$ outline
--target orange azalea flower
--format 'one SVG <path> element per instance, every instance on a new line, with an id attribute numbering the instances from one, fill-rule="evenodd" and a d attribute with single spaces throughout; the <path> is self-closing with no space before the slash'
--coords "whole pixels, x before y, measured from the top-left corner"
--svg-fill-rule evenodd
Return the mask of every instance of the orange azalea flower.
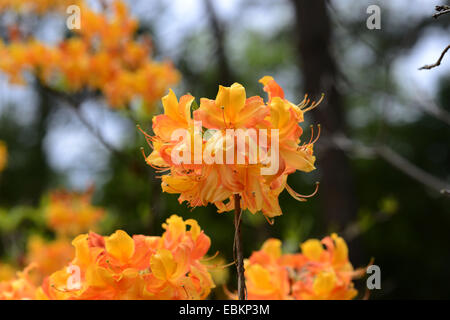
<path id="1" fill-rule="evenodd" d="M 75 248 L 75 257 L 69 267 L 56 272 L 46 279 L 40 289 L 37 298 L 42 299 L 202 299 L 206 298 L 214 284 L 206 267 L 200 260 L 206 253 L 210 246 L 210 239 L 203 232 L 195 221 L 190 219 L 185 221 L 180 217 L 173 215 L 163 225 L 165 231 L 162 237 L 153 237 L 138 235 L 131 237 L 124 231 L 119 230 L 110 236 L 104 237 L 94 233 L 80 235 L 74 239 L 72 243 Z"/>
<path id="2" fill-rule="evenodd" d="M 80 0 L 38 0 L 40 1 L 32 0 L 2 0 L 0 3 L 0 12 L 7 10 L 14 10 L 20 12 L 27 13 L 32 12 L 38 14 L 43 14 L 51 10 L 61 10 L 63 13 L 69 5 L 78 4 L 80 3 Z"/>
<path id="3" fill-rule="evenodd" d="M 164 114 L 153 117 L 153 130 L 156 136 L 145 135 L 153 150 L 146 158 L 146 163 L 162 172 L 170 171 L 162 177 L 162 188 L 164 192 L 180 194 L 179 202 L 187 201 L 192 207 L 214 203 L 220 212 L 234 210 L 233 194 L 240 194 L 241 208 L 247 209 L 253 213 L 260 211 L 269 218 L 283 214 L 278 202 L 278 195 L 286 188 L 293 197 L 301 201 L 308 197 L 298 194 L 287 185 L 287 176 L 297 170 L 308 172 L 315 169 L 314 164 L 313 146 L 317 139 L 301 142 L 302 129 L 298 123 L 303 121 L 303 114 L 318 105 L 314 102 L 308 107 L 310 101 L 306 99 L 298 106 L 285 99 L 283 91 L 272 77 L 266 76 L 261 81 L 269 95 L 267 103 L 259 96 L 247 97 L 245 89 L 241 84 L 235 83 L 230 87 L 220 86 L 215 100 L 201 98 L 199 109 L 193 110 L 194 97 L 187 95 L 182 96 L 179 101 L 172 90 L 162 99 Z M 263 174 L 264 169 L 268 170 L 273 163 L 279 164 L 274 172 Z M 208 137 L 202 134 L 207 130 L 212 134 Z M 230 129 L 234 131 L 229 135 Z M 271 162 L 266 162 L 269 157 Z"/>
<path id="4" fill-rule="evenodd" d="M 33 270 L 34 266 L 30 265 L 22 271 L 17 273 L 15 277 L 9 280 L 5 281 L 0 281 L 0 300 L 31 300 L 35 299 L 37 287 L 33 283 L 30 279 L 30 272 Z"/>
<path id="5" fill-rule="evenodd" d="M 307 240 L 300 245 L 302 253 L 294 254 L 281 254 L 281 241 L 274 239 L 267 240 L 263 245 L 260 251 L 254 252 L 249 259 L 245 261 L 246 267 L 245 275 L 247 281 L 248 299 L 278 299 L 287 300 L 291 299 L 306 300 L 331 300 L 347 300 L 352 299 L 358 294 L 351 280 L 363 274 L 364 269 L 354 270 L 348 259 L 348 248 L 344 240 L 333 233 L 321 241 L 314 239 Z"/>
<path id="6" fill-rule="evenodd" d="M 14 267 L 12 265 L 0 262 L 0 282 L 7 281 L 11 279 L 15 276 L 16 271 Z"/>
<path id="7" fill-rule="evenodd" d="M 95 207 L 91 205 L 91 199 L 93 190 L 89 189 L 84 193 L 71 193 L 64 191 L 51 192 L 49 202 L 45 211 L 48 225 L 59 234 L 62 235 L 72 236 L 93 229 L 104 215 L 104 210 L 101 208 Z"/>
<path id="8" fill-rule="evenodd" d="M 288 270 L 277 263 L 281 257 L 281 241 L 274 239 L 269 239 L 262 246 L 261 251 L 253 253 L 249 260 L 245 260 L 245 273 L 247 285 L 248 299 L 261 299 L 282 300 L 289 299 L 290 287 L 288 274 Z"/>
<path id="9" fill-rule="evenodd" d="M 40 284 L 45 277 L 60 269 L 66 265 L 71 261 L 74 254 L 74 250 L 70 242 L 67 238 L 63 237 L 58 238 L 52 241 L 46 241 L 38 236 L 33 236 L 28 240 L 27 253 L 25 260 L 26 264 L 34 264 L 34 272 L 30 275 L 30 279 L 36 284 Z"/>
<path id="10" fill-rule="evenodd" d="M 1 141 L 0 142 L 0 172 L 3 171 L 7 164 L 7 149 L 5 144 Z"/>
<path id="11" fill-rule="evenodd" d="M 135 99 L 141 99 L 145 108 L 152 108 L 168 88 L 179 81 L 179 74 L 169 62 L 156 62 L 149 58 L 151 51 L 151 44 L 147 37 L 135 38 L 138 25 L 137 21 L 131 17 L 128 9 L 123 1 L 116 0 L 105 7 L 105 12 L 99 13 L 89 8 L 83 0 L 78 3 L 81 8 L 81 29 L 73 31 L 75 36 L 66 39 L 55 46 L 46 45 L 35 40 L 16 40 L 7 45 L 0 43 L 0 53 L 2 57 L 0 64 L 0 69 L 9 75 L 10 82 L 21 84 L 25 82 L 23 72 L 30 72 L 42 81 L 45 85 L 57 90 L 72 92 L 87 89 L 93 91 L 101 91 L 111 106 L 115 108 L 122 108 Z M 10 9 L 15 8 L 19 10 L 32 1 L 24 1 L 23 5 L 5 6 Z M 51 1 L 42 8 L 53 9 L 52 3 L 56 1 Z"/>

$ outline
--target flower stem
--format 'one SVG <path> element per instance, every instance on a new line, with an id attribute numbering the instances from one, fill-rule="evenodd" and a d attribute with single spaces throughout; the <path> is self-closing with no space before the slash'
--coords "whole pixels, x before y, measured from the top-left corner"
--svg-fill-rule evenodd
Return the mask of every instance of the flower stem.
<path id="1" fill-rule="evenodd" d="M 238 296 L 239 300 L 246 300 L 246 291 L 245 278 L 244 271 L 245 273 L 244 264 L 242 242 L 240 230 L 241 220 L 241 215 L 242 213 L 240 205 L 240 200 L 241 198 L 239 194 L 235 194 L 234 196 L 235 212 L 234 219 L 235 233 L 233 249 L 234 253 L 234 258 L 236 266 L 238 278 Z"/>

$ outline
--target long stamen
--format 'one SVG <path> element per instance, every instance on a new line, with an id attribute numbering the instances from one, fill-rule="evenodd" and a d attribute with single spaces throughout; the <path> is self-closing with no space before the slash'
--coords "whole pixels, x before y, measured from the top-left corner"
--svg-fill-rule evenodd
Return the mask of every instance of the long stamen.
<path id="1" fill-rule="evenodd" d="M 297 103 L 297 107 L 301 109 L 306 105 L 306 101 L 308 96 L 306 93 L 304 96 L 304 98 L 298 105 Z"/>
<path id="2" fill-rule="evenodd" d="M 312 143 L 313 144 L 317 142 L 320 136 L 321 132 L 321 126 L 322 125 L 318 124 L 318 131 L 317 136 Z"/>
<path id="3" fill-rule="evenodd" d="M 311 143 L 313 139 L 314 134 L 314 130 L 313 127 L 314 129 L 313 125 L 310 125 L 311 135 L 310 139 L 308 143 L 308 145 L 311 144 Z"/>
<path id="4" fill-rule="evenodd" d="M 235 264 L 234 260 L 233 262 L 223 265 L 207 265 L 205 266 L 209 269 L 224 269 L 231 266 Z"/>
<path id="5" fill-rule="evenodd" d="M 63 287 L 64 288 L 59 288 L 55 286 L 57 285 L 51 284 L 50 287 L 51 287 L 55 290 L 59 292 L 64 293 L 71 292 L 68 289 Z"/>
<path id="6" fill-rule="evenodd" d="M 147 159 L 147 157 L 145 153 L 145 151 L 143 147 L 141 147 L 140 150 L 145 160 Z"/>
<path id="7" fill-rule="evenodd" d="M 165 167 L 161 167 L 147 162 L 147 164 L 156 170 L 156 172 L 160 173 L 165 172 L 170 170 L 170 168 Z M 161 176 L 157 176 L 157 178 L 161 178 Z"/>
<path id="8" fill-rule="evenodd" d="M 235 300 L 237 299 L 237 295 L 231 292 L 231 290 L 230 292 L 228 288 L 224 283 L 223 288 L 223 290 L 226 296 L 227 295 L 230 299 Z"/>
<path id="9" fill-rule="evenodd" d="M 222 106 L 220 107 L 222 111 L 222 116 L 225 128 L 228 128 L 228 126 L 226 122 L 224 110 L 224 107 Z"/>
<path id="10" fill-rule="evenodd" d="M 141 133 L 145 134 L 143 135 L 149 138 L 152 138 L 152 136 L 151 136 L 143 130 L 139 124 L 136 125 L 136 126 L 139 131 L 141 131 Z"/>
<path id="11" fill-rule="evenodd" d="M 315 108 L 323 101 L 324 97 L 324 93 L 322 93 L 321 98 L 316 102 L 312 102 L 312 104 L 308 107 L 302 110 L 303 112 L 307 112 Z M 309 101 L 308 99 L 308 103 L 309 105 Z"/>
<path id="12" fill-rule="evenodd" d="M 159 172 L 164 172 L 170 169 L 171 168 L 162 167 L 155 165 L 149 162 L 147 162 L 147 158 L 148 158 L 145 153 L 145 151 L 143 147 L 140 148 L 140 149 L 145 161 L 146 161 L 147 164 Z"/>
<path id="13" fill-rule="evenodd" d="M 208 258 L 203 259 L 201 260 L 202 262 L 209 261 L 217 257 L 219 253 L 219 251 L 215 251 L 217 252 L 212 256 Z"/>
<path id="14" fill-rule="evenodd" d="M 270 225 L 274 225 L 274 219 L 271 219 L 265 215 L 264 216 L 266 220 Z"/>
<path id="15" fill-rule="evenodd" d="M 286 185 L 286 189 L 292 197 L 298 201 L 306 201 L 306 198 L 310 198 L 317 194 L 319 187 L 320 182 L 316 182 L 316 187 L 313 193 L 309 195 L 302 195 L 293 190 L 287 183 Z"/>

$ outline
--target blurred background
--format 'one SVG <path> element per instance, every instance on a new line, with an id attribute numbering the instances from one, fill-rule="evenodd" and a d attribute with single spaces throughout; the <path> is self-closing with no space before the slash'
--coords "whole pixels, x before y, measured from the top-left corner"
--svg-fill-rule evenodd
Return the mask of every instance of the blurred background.
<path id="1" fill-rule="evenodd" d="M 321 123 L 323 130 L 316 147 L 318 169 L 308 174 L 297 173 L 289 176 L 289 183 L 299 193 L 307 194 L 313 191 L 315 182 L 320 180 L 319 194 L 301 204 L 284 192 L 279 199 L 284 214 L 271 227 L 261 214 L 245 214 L 242 229 L 246 257 L 270 237 L 282 238 L 285 252 L 298 251 L 298 243 L 312 237 L 321 238 L 332 232 L 338 232 L 349 244 L 351 261 L 355 267 L 366 266 L 372 257 L 381 270 L 382 289 L 371 291 L 371 299 L 415 299 L 448 298 L 450 254 L 450 199 L 448 190 L 450 174 L 450 54 L 443 58 L 441 65 L 429 70 L 417 70 L 422 66 L 436 62 L 442 52 L 450 43 L 450 14 L 433 19 L 435 5 L 450 4 L 446 1 L 412 0 L 383 1 L 349 0 L 235 0 L 223 1 L 201 0 L 128 0 L 132 15 L 139 20 L 138 35 L 151 35 L 154 60 L 170 60 L 181 75 L 181 81 L 172 88 L 179 95 L 189 92 L 195 96 L 215 97 L 219 84 L 243 83 L 249 95 L 264 95 L 257 79 L 271 74 L 285 90 L 289 101 L 300 102 L 306 92 L 314 100 L 325 94 L 324 102 L 305 116 L 304 134 L 309 135 L 308 125 Z M 120 228 L 131 234 L 161 235 L 161 224 L 171 213 L 195 219 L 212 239 L 211 254 L 218 250 L 224 262 L 232 262 L 232 214 L 217 214 L 214 206 L 191 209 L 178 203 L 176 195 L 163 194 L 155 171 L 145 164 L 140 148 L 150 149 L 135 124 L 150 132 L 152 114 L 110 109 L 104 99 L 96 97 L 81 101 L 76 112 L 63 106 L 35 81 L 27 85 L 11 85 L 7 75 L 0 73 L 0 138 L 8 148 L 8 164 L 0 176 L 0 260 L 19 266 L 25 263 L 23 256 L 30 237 L 36 234 L 51 240 L 54 235 L 43 223 L 43 212 L 49 201 L 49 191 L 62 189 L 84 192 L 93 186 L 92 203 L 108 212 L 100 229 L 106 235 Z M 49 12 L 33 20 L 32 34 L 39 40 L 49 44 L 58 43 L 68 36 L 65 24 L 66 16 Z M 371 14 L 366 11 L 370 5 L 380 6 L 381 29 L 370 30 L 365 23 Z M 7 27 L 19 17 L 5 11 L 0 14 L 0 34 L 4 43 L 8 43 Z M 90 1 L 93 7 L 99 7 L 98 2 Z M 161 113 L 159 104 L 153 113 Z M 364 287 L 364 280 L 356 286 Z"/>

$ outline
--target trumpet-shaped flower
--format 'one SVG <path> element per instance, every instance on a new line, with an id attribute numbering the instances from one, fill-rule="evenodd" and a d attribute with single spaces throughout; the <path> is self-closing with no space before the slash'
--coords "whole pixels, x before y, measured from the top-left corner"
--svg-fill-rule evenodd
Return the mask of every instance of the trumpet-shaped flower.
<path id="1" fill-rule="evenodd" d="M 201 261 L 210 246 L 210 240 L 199 227 L 196 221 L 189 219 L 185 221 L 180 217 L 173 215 L 163 225 L 165 231 L 162 237 L 153 237 L 140 235 L 130 236 L 124 231 L 119 230 L 109 236 L 101 236 L 95 233 L 83 234 L 75 238 L 72 243 L 75 248 L 75 257 L 68 267 L 54 273 L 46 279 L 38 292 L 37 298 L 42 299 L 200 299 L 206 298 L 214 284 L 206 266 Z"/>
<path id="2" fill-rule="evenodd" d="M 249 299 L 280 299 L 287 300 L 291 299 L 306 300 L 345 300 L 352 299 L 358 294 L 353 285 L 352 279 L 362 275 L 364 269 L 354 270 L 348 259 L 348 248 L 344 240 L 333 233 L 330 237 L 325 237 L 322 241 L 315 239 L 308 240 L 300 245 L 301 253 L 293 254 L 281 254 L 281 241 L 274 239 L 267 240 L 259 251 L 254 252 L 249 259 L 245 261 L 246 267 L 245 273 Z"/>
<path id="3" fill-rule="evenodd" d="M 91 206 L 92 188 L 84 193 L 78 193 L 62 191 L 55 191 L 50 194 L 49 198 L 49 202 L 45 210 L 48 226 L 57 232 L 57 234 L 67 236 L 73 236 L 89 230 L 92 230 L 104 215 L 104 210 L 101 208 Z"/>
<path id="4" fill-rule="evenodd" d="M 308 197 L 298 194 L 287 185 L 287 176 L 297 170 L 307 172 L 315 169 L 314 164 L 313 145 L 318 140 L 301 141 L 302 129 L 299 123 L 303 121 L 304 112 L 315 107 L 318 103 L 313 103 L 308 107 L 310 101 L 306 99 L 299 105 L 295 105 L 284 98 L 284 92 L 272 77 L 266 76 L 260 80 L 269 96 L 267 103 L 259 96 L 247 97 L 245 88 L 241 84 L 235 83 L 229 87 L 220 86 L 215 100 L 202 98 L 198 107 L 191 95 L 182 96 L 178 101 L 172 90 L 163 98 L 164 114 L 153 117 L 153 126 L 154 136 L 144 133 L 153 150 L 146 158 L 146 163 L 162 172 L 169 171 L 162 175 L 162 188 L 164 192 L 180 194 L 179 203 L 186 201 L 193 207 L 206 205 L 211 202 L 216 205 L 219 212 L 228 211 L 234 209 L 233 195 L 240 194 L 241 209 L 247 209 L 253 213 L 261 211 L 266 217 L 271 218 L 282 214 L 278 201 L 279 194 L 285 189 L 296 199 L 303 201 Z"/>

